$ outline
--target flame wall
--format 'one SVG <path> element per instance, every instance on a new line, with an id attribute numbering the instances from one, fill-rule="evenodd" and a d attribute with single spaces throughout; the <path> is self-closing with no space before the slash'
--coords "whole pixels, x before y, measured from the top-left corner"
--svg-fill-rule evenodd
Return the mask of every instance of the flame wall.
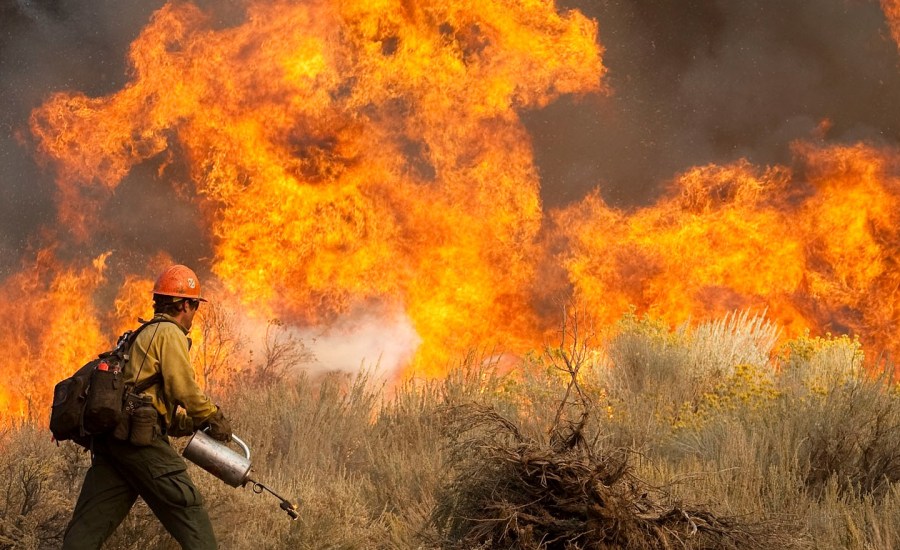
<path id="1" fill-rule="evenodd" d="M 860 145 L 844 147 L 796 143 L 796 168 L 780 166 L 763 169 L 743 161 L 727 166 L 696 167 L 675 179 L 666 195 L 656 205 L 628 213 L 608 207 L 595 193 L 576 206 L 557 212 L 554 221 L 564 243 L 556 247 L 565 250 L 558 256 L 578 297 L 607 324 L 615 321 L 631 304 L 674 323 L 721 316 L 737 309 L 765 310 L 794 336 L 804 329 L 858 334 L 874 350 L 897 350 L 900 338 L 896 330 L 900 318 L 900 185 L 897 150 Z"/>
<path id="2" fill-rule="evenodd" d="M 161 2 L 129 43 L 127 75 L 75 87 L 46 85 L 55 93 L 17 102 L 32 114 L 9 134 L 16 147 L 35 154 L 55 180 L 27 193 L 10 167 L 0 175 L 13 200 L 4 205 L 4 246 L 18 258 L 4 258 L 0 307 L 12 321 L 3 332 L 13 351 L 0 365 L 11 382 L 0 389 L 0 406 L 21 415 L 45 401 L 53 382 L 92 355 L 146 309 L 150 278 L 169 260 L 194 265 L 221 301 L 238 300 L 247 316 L 282 318 L 297 327 L 343 325 L 347 317 L 407 319 L 421 342 L 408 372 L 440 375 L 459 353 L 481 345 L 524 353 L 557 327 L 556 300 L 579 300 L 602 322 L 614 322 L 631 304 L 675 322 L 717 316 L 738 308 L 765 309 L 792 333 L 805 329 L 858 332 L 873 349 L 898 349 L 898 225 L 897 132 L 879 100 L 897 97 L 896 45 L 876 50 L 891 66 L 872 70 L 882 86 L 860 87 L 861 63 L 827 65 L 839 52 L 867 56 L 891 34 L 897 11 L 893 2 L 855 7 L 857 16 L 876 25 L 846 25 L 848 5 L 834 2 L 814 10 L 792 1 L 775 8 L 752 2 L 692 2 L 690 10 L 664 3 L 588 3 L 573 11 L 545 0 L 312 2 Z M 14 7 L 12 23 L 54 30 L 54 18 Z M 26 55 L 18 42 L 0 50 L 0 69 L 15 68 L 13 54 Z M 23 368 L 22 356 L 50 365 L 39 378 Z M 53 196 L 52 205 L 21 209 L 25 196 Z M 788 15 L 794 29 L 757 21 L 767 15 Z M 40 227 L 21 211 L 51 211 Z M 673 122 L 671 109 L 680 104 L 694 114 Z M 778 105 L 790 110 L 793 122 L 781 125 Z M 742 72 L 716 81 L 718 66 Z M 31 301 L 39 305 L 39 316 L 22 312 Z"/>
<path id="3" fill-rule="evenodd" d="M 134 79 L 119 93 L 97 99 L 70 93 L 57 94 L 33 115 L 33 129 L 43 153 L 54 161 L 60 179 L 60 217 L 83 240 L 92 237 L 84 216 L 95 209 L 96 190 L 112 192 L 134 165 L 167 151 L 179 150 L 200 196 L 215 244 L 212 269 L 228 288 L 247 302 L 308 323 L 321 323 L 366 301 L 405 310 L 426 343 L 419 364 L 426 369 L 445 369 L 446 351 L 475 345 L 491 330 L 505 343 L 535 333 L 534 320 L 522 306 L 534 281 L 528 260 L 541 217 L 537 180 L 528 139 L 515 110 L 544 105 L 560 94 L 596 91 L 602 71 L 595 24 L 574 11 L 560 15 L 552 3 L 511 1 L 486 4 L 464 2 L 439 8 L 394 2 L 352 4 L 336 2 L 250 4 L 243 26 L 214 30 L 205 14 L 190 4 L 166 5 L 131 46 Z"/>

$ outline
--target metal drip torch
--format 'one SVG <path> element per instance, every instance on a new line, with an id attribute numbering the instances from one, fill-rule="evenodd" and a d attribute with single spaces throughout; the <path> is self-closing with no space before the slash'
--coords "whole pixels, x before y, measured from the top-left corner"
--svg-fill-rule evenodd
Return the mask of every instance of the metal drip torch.
<path id="1" fill-rule="evenodd" d="M 250 479 L 251 464 L 249 447 L 237 436 L 232 435 L 232 439 L 243 449 L 244 457 L 224 444 L 214 439 L 202 431 L 196 431 L 182 452 L 182 456 L 233 487 L 243 487 L 248 483 L 252 483 L 252 491 L 257 494 L 267 491 L 281 501 L 280 508 L 289 514 L 292 520 L 296 520 L 299 516 L 298 505 L 290 502 L 263 484 Z"/>

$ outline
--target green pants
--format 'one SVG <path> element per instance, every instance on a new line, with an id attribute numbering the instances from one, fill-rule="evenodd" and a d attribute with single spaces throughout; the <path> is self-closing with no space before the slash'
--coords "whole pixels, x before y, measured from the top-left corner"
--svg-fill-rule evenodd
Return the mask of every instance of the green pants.
<path id="1" fill-rule="evenodd" d="M 110 438 L 95 438 L 92 465 L 87 473 L 71 520 L 65 534 L 63 550 L 98 549 L 124 519 L 140 495 L 171 535 L 186 549 L 213 549 L 217 547 L 211 524 L 199 494 L 186 471 L 186 463 L 170 446 L 165 436 L 155 438 L 151 446 L 139 447 Z"/>

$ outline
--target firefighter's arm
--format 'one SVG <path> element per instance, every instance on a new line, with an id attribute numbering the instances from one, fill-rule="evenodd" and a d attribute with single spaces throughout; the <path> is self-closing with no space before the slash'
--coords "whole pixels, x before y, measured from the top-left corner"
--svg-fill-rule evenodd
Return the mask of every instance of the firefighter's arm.
<path id="1" fill-rule="evenodd" d="M 163 385 L 168 398 L 171 402 L 184 408 L 186 415 L 192 418 L 194 424 L 198 426 L 204 421 L 216 413 L 218 409 L 200 388 L 195 379 L 190 362 L 186 336 L 174 324 L 166 323 L 157 336 L 161 350 L 160 361 L 162 365 Z"/>

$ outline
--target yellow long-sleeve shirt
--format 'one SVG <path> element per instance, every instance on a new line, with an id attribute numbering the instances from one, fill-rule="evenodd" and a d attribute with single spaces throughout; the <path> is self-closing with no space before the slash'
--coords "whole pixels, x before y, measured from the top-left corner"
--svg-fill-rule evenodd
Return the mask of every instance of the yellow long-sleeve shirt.
<path id="1" fill-rule="evenodd" d="M 165 419 L 167 426 L 171 426 L 178 406 L 183 407 L 187 416 L 192 418 L 194 425 L 198 425 L 215 413 L 217 408 L 197 384 L 192 367 L 190 363 L 187 331 L 170 316 L 158 313 L 153 319 L 165 319 L 165 321 L 156 323 L 145 328 L 138 334 L 131 351 L 129 360 L 124 369 L 126 384 L 135 384 L 143 381 L 157 373 L 162 372 L 162 383 L 157 383 L 143 392 L 151 396 L 153 405 Z"/>

